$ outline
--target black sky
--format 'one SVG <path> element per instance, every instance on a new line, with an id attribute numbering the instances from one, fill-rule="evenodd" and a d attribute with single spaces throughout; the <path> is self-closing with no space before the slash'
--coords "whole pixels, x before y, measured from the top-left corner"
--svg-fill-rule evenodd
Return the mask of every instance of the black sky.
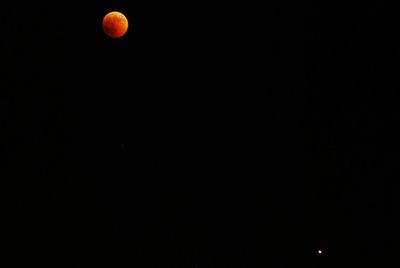
<path id="1" fill-rule="evenodd" d="M 6 154 L 5 192 L 10 193 L 10 252 L 17 263 L 31 259 L 56 264 L 73 263 L 77 267 L 262 267 L 333 267 L 375 265 L 388 261 L 394 248 L 394 198 L 398 188 L 392 183 L 397 149 L 392 142 L 398 120 L 396 106 L 398 82 L 394 79 L 398 40 L 392 29 L 399 24 L 388 7 L 373 0 L 363 6 L 345 8 L 312 3 L 252 5 L 248 3 L 178 2 L 151 3 L 147 1 L 86 1 L 71 8 L 58 3 L 42 5 L 38 3 L 7 7 L 2 20 L 5 31 L 1 40 L 4 69 L 1 90 L 2 145 Z M 110 39 L 101 30 L 101 20 L 106 13 L 115 10 L 123 12 L 131 23 L 128 33 L 121 39 Z M 318 248 L 327 253 L 322 256 L 315 256 Z"/>

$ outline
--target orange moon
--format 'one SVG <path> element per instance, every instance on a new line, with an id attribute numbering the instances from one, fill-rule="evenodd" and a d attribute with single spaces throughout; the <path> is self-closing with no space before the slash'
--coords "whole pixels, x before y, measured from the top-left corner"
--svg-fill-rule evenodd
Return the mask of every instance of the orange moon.
<path id="1" fill-rule="evenodd" d="M 102 27 L 104 32 L 109 36 L 113 38 L 119 38 L 125 35 L 128 29 L 128 21 L 124 14 L 120 12 L 116 11 L 112 11 L 105 15 L 102 22 Z"/>

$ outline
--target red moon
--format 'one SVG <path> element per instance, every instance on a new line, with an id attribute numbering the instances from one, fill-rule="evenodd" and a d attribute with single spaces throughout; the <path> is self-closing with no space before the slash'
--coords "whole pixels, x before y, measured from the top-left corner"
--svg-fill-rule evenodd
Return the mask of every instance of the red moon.
<path id="1" fill-rule="evenodd" d="M 124 14 L 120 12 L 116 11 L 112 11 L 105 15 L 102 22 L 102 27 L 105 33 L 109 36 L 113 38 L 119 38 L 125 35 L 128 29 L 128 21 Z"/>

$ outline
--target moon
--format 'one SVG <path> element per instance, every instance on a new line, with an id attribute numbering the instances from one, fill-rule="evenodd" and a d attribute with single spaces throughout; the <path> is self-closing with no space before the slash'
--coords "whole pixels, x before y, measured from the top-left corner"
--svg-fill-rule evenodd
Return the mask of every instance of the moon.
<path id="1" fill-rule="evenodd" d="M 104 32 L 110 37 L 115 38 L 119 38 L 125 35 L 128 29 L 128 21 L 124 14 L 120 12 L 116 11 L 112 11 L 105 15 L 102 22 L 102 27 Z"/>

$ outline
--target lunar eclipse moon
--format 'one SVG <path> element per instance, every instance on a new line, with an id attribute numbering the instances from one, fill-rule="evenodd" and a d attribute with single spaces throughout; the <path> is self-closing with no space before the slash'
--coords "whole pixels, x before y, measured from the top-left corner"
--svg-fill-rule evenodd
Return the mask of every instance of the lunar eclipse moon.
<path id="1" fill-rule="evenodd" d="M 125 35 L 128 29 L 128 21 L 124 14 L 120 12 L 116 11 L 112 11 L 105 15 L 102 22 L 102 27 L 104 32 L 110 37 L 115 38 L 119 38 Z"/>

